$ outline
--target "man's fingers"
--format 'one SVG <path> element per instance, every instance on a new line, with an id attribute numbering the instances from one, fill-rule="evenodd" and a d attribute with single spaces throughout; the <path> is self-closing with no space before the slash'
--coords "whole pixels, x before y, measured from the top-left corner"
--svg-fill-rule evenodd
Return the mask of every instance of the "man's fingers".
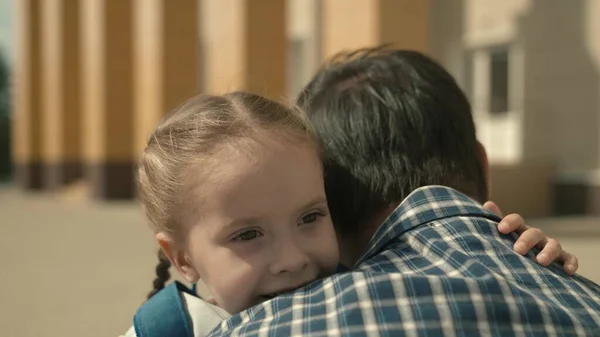
<path id="1" fill-rule="evenodd" d="M 538 263 L 544 266 L 547 266 L 561 255 L 562 251 L 562 248 L 559 242 L 555 239 L 551 238 L 546 238 L 547 241 L 541 252 L 537 255 L 536 259 Z"/>
<path id="2" fill-rule="evenodd" d="M 508 234 L 514 232 L 521 233 L 525 232 L 530 228 L 525 224 L 525 220 L 518 214 L 510 214 L 505 217 L 502 220 L 498 225 L 498 230 L 504 234 Z"/>
<path id="3" fill-rule="evenodd" d="M 542 246 L 546 244 L 547 240 L 546 236 L 543 231 L 537 228 L 530 228 L 523 232 L 517 240 L 514 245 L 514 250 L 519 254 L 524 255 L 537 245 Z"/>
<path id="4" fill-rule="evenodd" d="M 484 203 L 483 207 L 491 211 L 495 214 L 500 217 L 503 217 L 502 213 L 499 207 L 492 201 L 486 201 L 488 202 Z"/>

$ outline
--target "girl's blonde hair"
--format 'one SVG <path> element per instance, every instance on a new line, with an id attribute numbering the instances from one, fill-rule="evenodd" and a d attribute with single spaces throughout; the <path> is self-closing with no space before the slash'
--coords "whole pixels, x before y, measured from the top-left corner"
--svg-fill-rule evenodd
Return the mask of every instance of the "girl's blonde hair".
<path id="1" fill-rule="evenodd" d="M 185 187 L 190 184 L 190 167 L 218 162 L 220 151 L 224 146 L 251 147 L 264 137 L 283 137 L 291 140 L 309 140 L 313 145 L 311 129 L 306 115 L 295 108 L 289 107 L 257 95 L 245 92 L 235 92 L 221 96 L 201 95 L 193 98 L 171 113 L 161 121 L 152 135 L 140 159 L 137 173 L 139 196 L 154 232 L 164 232 L 173 238 L 177 237 L 182 224 L 182 214 L 193 205 L 186 204 L 186 200 L 192 199 Z M 149 297 L 162 288 L 170 276 L 168 272 L 169 263 L 165 256 L 159 251 L 160 262 L 156 269 L 157 278 L 154 282 L 154 288 Z"/>

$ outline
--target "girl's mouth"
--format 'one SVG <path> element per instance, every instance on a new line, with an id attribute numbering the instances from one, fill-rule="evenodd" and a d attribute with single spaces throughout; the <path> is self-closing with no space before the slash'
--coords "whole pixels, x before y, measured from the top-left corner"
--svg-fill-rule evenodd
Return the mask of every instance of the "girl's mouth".
<path id="1" fill-rule="evenodd" d="M 288 290 L 286 291 L 282 291 L 271 294 L 264 295 L 261 297 L 267 298 L 265 299 L 269 300 L 280 295 L 287 293 L 293 290 Z"/>
<path id="2" fill-rule="evenodd" d="M 292 292 L 293 291 L 303 287 L 312 282 L 306 282 L 306 283 L 296 286 L 289 288 L 283 289 L 279 291 L 273 293 L 267 294 L 260 296 L 260 298 L 264 298 L 265 300 L 269 300 L 281 295 Z"/>
<path id="3" fill-rule="evenodd" d="M 285 293 L 286 292 L 278 292 L 276 293 L 261 295 L 260 294 L 259 299 L 261 302 L 270 300 L 276 297 Z"/>

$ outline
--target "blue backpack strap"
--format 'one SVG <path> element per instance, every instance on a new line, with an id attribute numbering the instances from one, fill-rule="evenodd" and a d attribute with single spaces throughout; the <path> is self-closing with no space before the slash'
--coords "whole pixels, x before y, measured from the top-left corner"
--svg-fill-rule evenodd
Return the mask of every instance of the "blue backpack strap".
<path id="1" fill-rule="evenodd" d="M 134 326 L 137 337 L 160 337 L 164 336 L 177 337 L 193 337 L 192 325 L 188 314 L 182 299 L 179 293 L 182 291 L 195 295 L 192 291 L 179 282 L 175 281 L 157 293 L 139 308 L 134 317 Z"/>

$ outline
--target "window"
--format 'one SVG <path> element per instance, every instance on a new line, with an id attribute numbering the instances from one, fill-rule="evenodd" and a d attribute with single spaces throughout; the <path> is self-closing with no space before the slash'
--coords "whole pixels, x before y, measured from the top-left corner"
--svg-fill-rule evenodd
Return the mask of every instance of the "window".
<path id="1" fill-rule="evenodd" d="M 502 49 L 500 50 L 495 50 L 490 52 L 490 103 L 489 112 L 492 114 L 506 113 L 509 109 L 509 63 L 508 49 Z"/>
<path id="2" fill-rule="evenodd" d="M 524 84 L 523 75 L 523 47 L 517 43 L 499 44 L 478 46 L 469 50 L 465 61 L 467 65 L 465 74 L 470 80 L 466 82 L 473 109 L 473 115 L 477 128 L 477 137 L 486 148 L 489 161 L 493 163 L 514 163 L 521 160 L 523 151 L 523 137 L 522 130 L 523 112 L 521 92 Z"/>
<path id="3" fill-rule="evenodd" d="M 515 72 L 514 55 L 513 50 L 510 45 L 502 45 L 498 46 L 487 46 L 470 50 L 465 56 L 467 80 L 465 82 L 466 88 L 477 114 L 488 115 L 505 115 L 513 110 L 511 94 L 519 85 L 518 78 L 512 78 L 511 74 Z"/>
<path id="4" fill-rule="evenodd" d="M 307 43 L 306 39 L 292 38 L 288 43 L 288 85 L 288 93 L 291 97 L 295 97 L 301 90 L 306 83 L 306 63 L 305 58 Z M 313 74 L 310 71 L 309 74 Z"/>

